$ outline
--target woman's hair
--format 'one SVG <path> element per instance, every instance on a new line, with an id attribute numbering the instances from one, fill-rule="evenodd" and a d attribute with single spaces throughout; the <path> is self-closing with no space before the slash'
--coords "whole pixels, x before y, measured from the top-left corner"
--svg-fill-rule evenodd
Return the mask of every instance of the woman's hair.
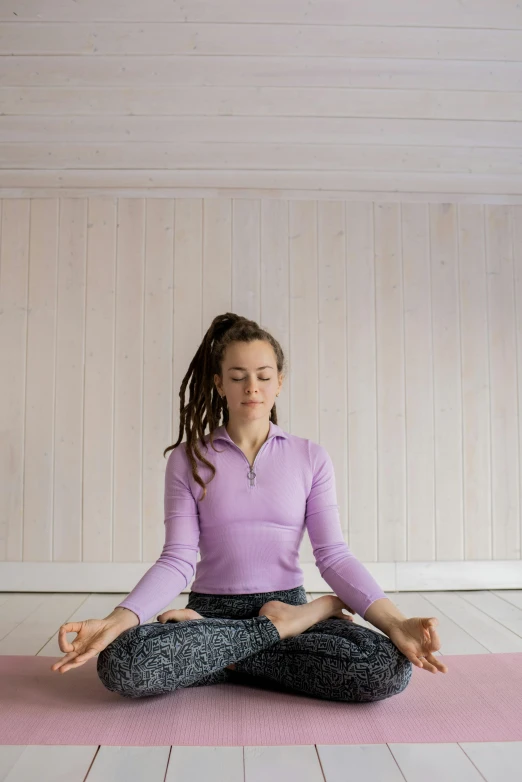
<path id="1" fill-rule="evenodd" d="M 184 432 L 187 437 L 186 450 L 191 466 L 193 478 L 203 489 L 202 501 L 206 495 L 206 485 L 197 472 L 197 466 L 194 454 L 211 469 L 212 475 L 208 483 L 215 477 L 216 468 L 201 455 L 198 445 L 204 443 L 205 430 L 208 423 L 210 433 L 210 445 L 217 452 L 213 442 L 213 432 L 221 423 L 220 418 L 223 413 L 223 425 L 227 424 L 229 417 L 226 399 L 222 399 L 216 388 L 214 381 L 214 374 L 222 375 L 222 365 L 226 349 L 232 342 L 250 342 L 258 340 L 267 341 L 273 348 L 276 359 L 278 373 L 284 372 L 285 358 L 279 342 L 255 322 L 233 313 L 228 312 L 214 318 L 190 364 L 179 391 L 180 403 L 180 422 L 177 442 L 165 449 L 164 454 L 180 445 Z M 277 425 L 277 412 L 275 402 L 270 413 L 270 421 Z M 189 400 L 185 406 L 185 392 L 191 373 Z"/>

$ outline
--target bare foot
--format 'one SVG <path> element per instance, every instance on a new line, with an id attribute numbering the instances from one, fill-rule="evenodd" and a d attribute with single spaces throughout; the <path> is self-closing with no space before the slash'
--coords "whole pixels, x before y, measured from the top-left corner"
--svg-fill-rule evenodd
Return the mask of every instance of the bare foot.
<path id="1" fill-rule="evenodd" d="M 336 595 L 324 595 L 303 605 L 293 606 L 277 600 L 269 601 L 262 606 L 258 615 L 268 617 L 276 627 L 281 639 L 290 638 L 300 634 L 316 623 L 333 616 L 338 616 L 345 605 Z"/>
<path id="2" fill-rule="evenodd" d="M 180 621 L 201 619 L 205 618 L 193 609 L 183 608 L 185 609 L 175 609 L 169 610 L 158 616 L 157 618 L 160 623 L 164 623 L 168 621 Z"/>

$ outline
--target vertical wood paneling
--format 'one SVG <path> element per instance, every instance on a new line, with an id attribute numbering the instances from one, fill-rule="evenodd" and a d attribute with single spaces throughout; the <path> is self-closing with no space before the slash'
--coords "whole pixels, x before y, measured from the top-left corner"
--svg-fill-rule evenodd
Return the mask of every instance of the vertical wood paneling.
<path id="1" fill-rule="evenodd" d="M 115 327 L 114 428 L 113 538 L 112 545 L 112 561 L 140 561 L 142 557 L 142 440 L 143 373 L 144 271 L 145 200 L 121 198 L 118 204 L 116 289 Z"/>
<path id="2" fill-rule="evenodd" d="M 290 419 L 290 430 L 317 442 L 321 442 L 319 407 L 319 362 L 318 325 L 319 319 L 317 251 L 317 202 L 307 201 L 293 201 L 289 203 L 288 222 L 289 302 L 289 348 L 291 379 L 289 390 Z M 299 551 L 302 562 L 314 562 L 315 558 L 309 536 L 304 534 Z"/>
<path id="3" fill-rule="evenodd" d="M 341 525 L 350 548 L 364 561 L 520 559 L 520 367 L 522 295 L 522 208 L 511 206 L 327 201 L 282 201 L 275 199 L 64 199 L 8 200 L 2 203 L 0 247 L 0 343 L 3 373 L 10 381 L 0 384 L 1 466 L 7 489 L 0 493 L 2 559 L 46 561 L 155 561 L 163 544 L 164 448 L 178 438 L 179 387 L 204 333 L 215 315 L 231 309 L 256 320 L 280 340 L 290 369 L 278 401 L 280 426 L 325 445 L 334 464 Z M 302 563 L 314 561 L 306 534 L 299 549 Z"/>
<path id="4" fill-rule="evenodd" d="M 404 340 L 406 461 L 407 478 L 406 495 L 406 518 L 407 540 L 406 558 L 410 561 L 429 561 L 435 559 L 435 517 L 434 513 L 435 495 L 433 399 L 433 367 L 430 286 L 429 209 L 425 204 L 407 203 L 401 205 Z"/>
<path id="5" fill-rule="evenodd" d="M 317 203 L 309 201 L 290 202 L 289 223 L 290 303 L 290 351 L 292 359 L 291 420 L 292 431 L 300 431 L 302 436 L 318 442 L 320 438 L 319 421 L 319 363 L 318 359 L 317 240 Z"/>
<path id="6" fill-rule="evenodd" d="M 290 431 L 293 409 L 292 377 L 294 372 L 293 359 L 291 351 L 291 306 L 290 293 L 291 289 L 290 250 L 290 203 L 282 199 L 262 199 L 261 207 L 261 326 L 271 332 L 279 342 L 285 356 L 286 364 L 281 393 L 276 400 L 278 416 L 278 425 L 286 431 Z M 299 558 L 302 563 L 314 563 L 315 559 L 309 537 L 304 533 L 299 548 Z"/>
<path id="7" fill-rule="evenodd" d="M 516 360 L 515 313 L 512 230 L 509 207 L 486 205 L 486 235 L 489 314 L 491 403 L 490 413 L 492 456 L 492 555 L 494 559 L 520 559 L 521 549 L 519 486 L 518 482 L 520 472 L 517 428 L 513 422 L 517 421 L 517 375 Z"/>
<path id="8" fill-rule="evenodd" d="M 461 347 L 462 418 L 463 454 L 463 498 L 464 559 L 475 560 L 486 560 L 492 558 L 491 535 L 491 477 L 490 392 L 488 325 L 488 302 L 486 269 L 484 223 L 484 206 L 459 204 L 458 209 L 460 337 Z"/>
<path id="9" fill-rule="evenodd" d="M 203 267 L 203 324 L 210 323 L 216 315 L 230 310 L 231 306 L 232 256 L 232 214 L 233 204 L 231 199 L 226 198 L 210 199 L 203 200 L 203 223 L 204 227 L 203 240 L 204 244 Z"/>
<path id="10" fill-rule="evenodd" d="M 30 201 L 26 199 L 8 199 L 1 201 L 0 313 L 0 350 L 3 382 L 0 383 L 0 424 L 2 436 L 0 440 L 0 452 L 3 488 L 0 492 L 0 560 L 21 561 L 23 556 L 24 439 L 25 422 L 27 312 L 27 291 L 29 268 L 29 243 Z"/>
<path id="11" fill-rule="evenodd" d="M 82 504 L 84 377 L 85 367 L 84 344 L 85 330 L 86 265 L 88 198 L 65 198 L 60 201 L 59 250 L 57 307 L 56 370 L 54 413 L 54 435 L 53 534 L 53 561 L 68 562 L 82 560 Z"/>
<path id="12" fill-rule="evenodd" d="M 175 203 L 174 269 L 173 325 L 172 382 L 173 394 L 172 398 L 174 431 L 169 446 L 178 439 L 180 401 L 179 392 L 182 381 L 209 325 L 202 322 L 202 291 L 203 281 L 202 274 L 203 232 L 202 228 L 203 212 L 203 199 L 178 199 Z M 187 386 L 183 404 L 189 401 L 189 386 Z"/>
<path id="13" fill-rule="evenodd" d="M 83 444 L 82 561 L 103 562 L 112 562 L 113 514 L 114 416 L 114 347 L 115 331 L 117 214 L 118 204 L 116 198 L 89 198 L 88 229 L 86 321 L 85 326 L 85 375 L 83 419 Z"/>
<path id="14" fill-rule="evenodd" d="M 510 209 L 511 215 L 514 263 L 515 311 L 516 358 L 517 366 L 517 425 L 519 470 L 518 475 L 518 496 L 519 506 L 522 510 L 522 207 L 513 205 Z M 522 538 L 522 511 L 519 518 L 520 524 L 520 535 Z M 518 555 L 522 558 L 522 552 Z"/>
<path id="15" fill-rule="evenodd" d="M 346 366 L 346 270 L 345 211 L 343 201 L 322 201 L 317 204 L 318 214 L 318 369 L 320 442 L 328 451 L 334 465 L 340 521 L 345 535 L 347 531 L 347 421 L 346 398 L 347 381 Z"/>
<path id="16" fill-rule="evenodd" d="M 166 462 L 170 452 L 163 456 L 163 450 L 172 444 L 172 407 L 173 391 L 172 387 L 173 309 L 174 233 L 174 201 L 170 199 L 146 199 L 145 259 L 144 361 L 143 366 L 143 411 L 142 434 L 143 441 L 142 542 L 142 559 L 147 562 L 155 561 L 161 552 L 165 538 L 164 521 L 164 486 Z M 180 400 L 176 388 L 174 398 Z"/>
<path id="17" fill-rule="evenodd" d="M 345 204 L 346 224 L 346 291 L 347 325 L 346 358 L 348 382 L 347 389 L 348 427 L 347 436 L 347 454 L 348 512 L 347 540 L 352 550 L 365 561 L 378 561 L 377 444 L 376 414 L 377 401 L 375 350 L 376 343 L 375 322 L 375 284 L 373 203 L 350 203 Z"/>
<path id="18" fill-rule="evenodd" d="M 56 346 L 56 306 L 59 199 L 33 199 L 31 206 L 31 214 L 29 244 L 29 274 L 24 441 L 24 475 L 23 494 L 24 516 L 23 557 L 24 561 L 52 561 L 53 477 L 53 444 Z"/>
<path id="19" fill-rule="evenodd" d="M 270 331 L 280 344 L 287 363 L 281 392 L 276 401 L 278 423 L 285 431 L 289 431 L 290 421 L 290 363 L 289 346 L 290 342 L 289 317 L 289 270 L 288 247 L 288 228 L 289 206 L 288 201 L 281 199 L 262 199 L 261 204 L 261 308 L 260 325 Z"/>
<path id="20" fill-rule="evenodd" d="M 434 384 L 435 452 L 435 560 L 458 560 L 464 557 L 463 511 L 461 368 L 459 322 L 457 244 L 457 216 L 455 203 L 430 204 L 430 234 Z"/>
<path id="21" fill-rule="evenodd" d="M 379 559 L 387 561 L 403 561 L 406 557 L 406 464 L 403 320 L 401 253 L 400 204 L 375 203 L 375 257 L 376 319 L 377 405 L 378 481 Z"/>
<path id="22" fill-rule="evenodd" d="M 238 312 L 248 318 L 259 321 L 260 317 L 260 201 L 256 199 L 233 199 L 232 268 L 232 307 L 234 312 Z"/>
<path id="23" fill-rule="evenodd" d="M 203 203 L 203 268 L 202 291 L 201 328 L 202 335 L 206 332 L 214 318 L 218 315 L 232 310 L 232 200 L 227 198 L 205 199 Z"/>

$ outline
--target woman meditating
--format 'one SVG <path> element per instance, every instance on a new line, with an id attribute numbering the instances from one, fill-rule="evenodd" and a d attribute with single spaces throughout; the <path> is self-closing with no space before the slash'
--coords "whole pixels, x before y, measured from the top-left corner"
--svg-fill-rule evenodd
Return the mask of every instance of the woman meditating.
<path id="1" fill-rule="evenodd" d="M 333 465 L 326 448 L 308 439 L 286 433 L 278 426 L 275 400 L 282 388 L 285 358 L 278 341 L 252 321 L 229 312 L 215 318 L 195 355 L 180 388 L 180 428 L 177 442 L 169 448 L 165 479 L 165 543 L 160 558 L 108 617 L 61 625 L 59 647 L 68 654 L 51 668 L 65 672 L 98 654 L 97 670 L 104 687 L 125 697 L 137 698 L 170 692 L 177 689 L 237 680 L 325 699 L 350 702 L 372 702 L 403 692 L 412 676 L 412 663 L 434 672 L 448 670 L 433 653 L 440 648 L 435 617 L 406 619 L 387 597 L 366 568 L 353 556 L 344 540 L 339 520 Z M 297 555 L 306 528 L 321 575 L 335 593 L 308 602 Z M 185 588 L 196 573 L 186 608 L 166 611 L 154 623 L 142 624 Z M 353 623 L 342 609 L 358 613 L 387 635 Z M 66 640 L 66 632 L 79 633 L 71 644 Z M 190 379 L 190 396 L 185 405 L 185 392 Z"/>

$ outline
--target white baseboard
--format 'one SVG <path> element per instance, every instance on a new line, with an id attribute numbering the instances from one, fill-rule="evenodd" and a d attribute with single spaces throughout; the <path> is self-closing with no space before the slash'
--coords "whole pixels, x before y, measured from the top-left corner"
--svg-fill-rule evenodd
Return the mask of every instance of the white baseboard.
<path id="1" fill-rule="evenodd" d="M 522 560 L 505 560 L 501 561 L 464 561 L 373 563 L 363 563 L 385 592 L 513 589 L 522 589 Z M 129 593 L 153 563 L 83 562 L 22 562 L 2 561 L 0 565 L 0 592 L 52 592 L 85 593 Z M 307 592 L 332 592 L 331 587 L 323 580 L 315 563 L 301 563 L 304 576 L 303 584 Z M 189 593 L 194 578 L 182 592 Z"/>

